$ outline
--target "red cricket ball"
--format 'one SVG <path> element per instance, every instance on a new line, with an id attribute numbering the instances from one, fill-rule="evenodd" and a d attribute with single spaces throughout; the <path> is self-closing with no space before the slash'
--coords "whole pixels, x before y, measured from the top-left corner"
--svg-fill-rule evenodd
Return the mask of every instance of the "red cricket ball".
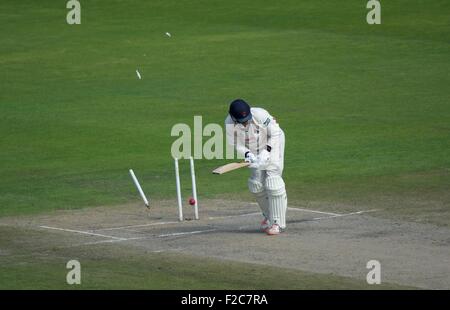
<path id="1" fill-rule="evenodd" d="M 196 202 L 194 198 L 191 197 L 189 200 L 189 204 L 192 206 L 195 205 Z"/>

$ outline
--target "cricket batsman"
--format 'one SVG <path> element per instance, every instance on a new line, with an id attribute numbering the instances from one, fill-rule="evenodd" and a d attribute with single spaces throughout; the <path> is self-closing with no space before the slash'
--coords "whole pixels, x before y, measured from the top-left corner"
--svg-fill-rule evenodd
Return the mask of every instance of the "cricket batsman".
<path id="1" fill-rule="evenodd" d="M 261 224 L 261 229 L 269 235 L 279 235 L 286 227 L 287 196 L 284 181 L 282 177 L 284 162 L 284 156 L 285 136 L 283 131 L 274 118 L 265 109 L 255 107 L 251 108 L 247 102 L 241 99 L 236 99 L 230 104 L 229 113 L 225 121 L 227 143 L 234 146 L 239 154 L 245 158 L 245 161 L 250 163 L 251 176 L 248 180 L 248 185 L 250 192 L 254 195 L 259 206 L 261 208 L 264 219 Z"/>

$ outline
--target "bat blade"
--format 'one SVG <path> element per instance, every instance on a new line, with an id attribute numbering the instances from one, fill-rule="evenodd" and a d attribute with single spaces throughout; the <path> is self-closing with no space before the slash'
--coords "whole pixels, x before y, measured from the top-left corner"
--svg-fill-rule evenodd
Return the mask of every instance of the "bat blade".
<path id="1" fill-rule="evenodd" d="M 221 166 L 217 168 L 212 171 L 213 174 L 222 174 L 241 168 L 246 167 L 250 165 L 250 163 L 245 162 L 242 162 L 238 163 L 231 163 Z"/>

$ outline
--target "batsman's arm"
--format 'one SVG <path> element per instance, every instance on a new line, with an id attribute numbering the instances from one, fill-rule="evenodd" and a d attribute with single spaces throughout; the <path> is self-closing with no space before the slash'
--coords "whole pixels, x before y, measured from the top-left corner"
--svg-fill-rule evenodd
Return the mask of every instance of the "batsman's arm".
<path id="1" fill-rule="evenodd" d="M 269 150 L 278 146 L 278 142 L 281 136 L 281 129 L 279 125 L 273 117 L 269 115 L 267 123 L 267 143 Z"/>
<path id="2" fill-rule="evenodd" d="M 238 153 L 239 157 L 244 158 L 246 153 L 250 151 L 245 145 L 245 141 L 240 141 L 239 139 L 239 135 L 235 134 L 236 132 L 234 128 L 234 123 L 228 123 L 228 117 L 225 122 L 226 134 L 226 140 L 229 145 L 234 147 Z"/>

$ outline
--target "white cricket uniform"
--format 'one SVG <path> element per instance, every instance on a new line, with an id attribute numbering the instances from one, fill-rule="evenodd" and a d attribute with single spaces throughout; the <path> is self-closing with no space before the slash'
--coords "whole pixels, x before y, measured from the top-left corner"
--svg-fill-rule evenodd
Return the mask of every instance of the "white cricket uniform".
<path id="1" fill-rule="evenodd" d="M 282 228 L 286 228 L 287 194 L 286 196 L 285 184 L 282 178 L 282 174 L 284 166 L 284 156 L 285 138 L 284 133 L 275 119 L 263 108 L 251 108 L 252 119 L 247 126 L 234 122 L 229 114 L 225 121 L 227 142 L 235 147 L 238 153 L 242 156 L 249 151 L 256 155 L 269 146 L 270 152 L 270 158 L 268 164 L 262 169 L 251 169 L 251 175 L 248 181 L 249 190 L 253 193 L 262 211 L 264 217 L 269 220 L 270 225 L 277 224 Z"/>

